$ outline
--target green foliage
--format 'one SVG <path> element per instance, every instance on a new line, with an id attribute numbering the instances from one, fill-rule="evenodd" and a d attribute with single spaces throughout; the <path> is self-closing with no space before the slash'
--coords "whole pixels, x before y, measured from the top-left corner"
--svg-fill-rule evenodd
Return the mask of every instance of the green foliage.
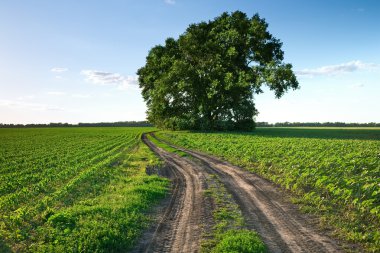
<path id="1" fill-rule="evenodd" d="M 141 132 L 155 130 L 151 128 L 47 128 L 45 129 L 0 129 L 0 230 L 1 238 L 0 247 L 22 252 L 117 252 L 124 251 L 132 246 L 149 222 L 146 211 L 167 193 L 168 180 L 153 175 L 149 176 L 144 173 L 147 165 L 157 164 L 158 160 L 140 140 Z"/>
<path id="2" fill-rule="evenodd" d="M 282 43 L 267 31 L 268 24 L 256 14 L 252 18 L 248 18 L 246 14 L 237 11 L 230 14 L 225 13 L 211 21 L 190 25 L 187 29 L 178 39 L 168 38 L 163 45 L 156 46 L 151 49 L 146 59 L 146 65 L 138 70 L 139 82 L 143 97 L 147 104 L 149 121 L 161 128 L 171 129 L 232 130 L 250 130 L 254 128 L 253 118 L 257 113 L 253 100 L 253 94 L 262 92 L 261 86 L 266 85 L 274 92 L 277 98 L 281 97 L 289 88 L 298 89 L 298 83 L 290 65 L 283 63 Z"/>
<path id="3" fill-rule="evenodd" d="M 202 133 L 180 132 L 158 132 L 159 137 L 178 145 L 207 152 L 224 158 L 259 174 L 275 182 L 292 191 L 296 194 L 296 201 L 300 203 L 305 211 L 314 212 L 321 215 L 321 224 L 335 227 L 334 233 L 340 237 L 356 243 L 360 243 L 369 251 L 377 251 L 380 247 L 380 152 L 380 129 L 342 129 L 278 128 L 258 128 L 252 133 Z"/>
<path id="4" fill-rule="evenodd" d="M 211 252 L 216 253 L 263 253 L 268 252 L 264 244 L 259 237 L 257 233 L 247 230 L 230 230 L 225 233 L 221 235 L 221 238 L 219 242 L 216 246 Z"/>

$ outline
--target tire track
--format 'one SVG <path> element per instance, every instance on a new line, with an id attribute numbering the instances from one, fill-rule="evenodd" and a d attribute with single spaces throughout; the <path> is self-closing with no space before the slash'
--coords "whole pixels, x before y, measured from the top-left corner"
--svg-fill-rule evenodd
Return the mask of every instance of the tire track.
<path id="1" fill-rule="evenodd" d="M 163 215 L 150 239 L 147 240 L 133 252 L 199 252 L 201 237 L 208 223 L 212 221 L 211 216 L 211 211 L 206 208 L 208 206 L 203 195 L 203 191 L 207 188 L 206 179 L 207 175 L 200 170 L 189 161 L 175 154 L 170 153 L 156 146 L 144 134 L 141 139 L 148 147 L 165 161 L 169 168 L 166 172 L 169 178 L 171 178 L 173 187 L 171 197 L 167 207 Z"/>
<path id="2" fill-rule="evenodd" d="M 193 163 L 193 167 L 199 167 L 204 171 L 211 174 L 217 174 L 222 182 L 240 206 L 248 228 L 255 230 L 259 233 L 267 246 L 270 252 L 342 252 L 338 244 L 328 237 L 319 233 L 307 220 L 307 216 L 299 212 L 297 207 L 284 199 L 284 195 L 270 182 L 252 173 L 208 155 L 198 152 L 180 148 L 165 142 L 167 144 L 192 156 L 195 160 L 188 162 Z M 194 165 L 195 162 L 198 166 Z"/>

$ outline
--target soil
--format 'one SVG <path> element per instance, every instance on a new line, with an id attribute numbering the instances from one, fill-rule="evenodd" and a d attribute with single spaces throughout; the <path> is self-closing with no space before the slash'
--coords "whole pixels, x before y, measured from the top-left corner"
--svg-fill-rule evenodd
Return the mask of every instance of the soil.
<path id="1" fill-rule="evenodd" d="M 191 159 L 168 152 L 158 147 L 143 134 L 142 140 L 147 145 L 167 163 L 165 175 L 172 179 L 172 192 L 170 198 L 164 203 L 165 207 L 161 207 L 158 225 L 146 233 L 134 252 L 200 252 L 200 245 L 203 234 L 209 233 L 212 227 L 212 205 L 202 192 L 207 189 L 207 179 L 212 175 L 217 175 L 220 180 L 239 206 L 244 217 L 246 228 L 258 232 L 270 252 L 342 252 L 341 245 L 319 230 L 311 216 L 301 213 L 296 205 L 292 204 L 287 195 L 272 183 L 255 174 L 214 157 L 206 154 L 181 148 L 171 145 L 173 147 L 190 155 Z"/>
<path id="2" fill-rule="evenodd" d="M 166 164 L 166 171 L 162 173 L 172 180 L 172 189 L 170 198 L 165 201 L 167 205 L 158 221 L 158 224 L 153 232 L 149 231 L 144 235 L 142 240 L 133 252 L 200 252 L 201 235 L 209 233 L 212 226 L 212 208 L 203 193 L 207 188 L 207 180 L 208 174 L 200 169 L 200 168 L 189 160 L 172 153 L 166 151 L 156 146 L 143 135 L 142 140 L 154 152 L 164 160 Z"/>

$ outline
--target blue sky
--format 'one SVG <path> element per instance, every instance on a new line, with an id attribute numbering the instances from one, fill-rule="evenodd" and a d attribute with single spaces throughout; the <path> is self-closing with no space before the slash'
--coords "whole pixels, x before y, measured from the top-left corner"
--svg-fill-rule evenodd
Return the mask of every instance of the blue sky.
<path id="1" fill-rule="evenodd" d="M 292 63 L 302 89 L 288 92 L 279 100 L 268 90 L 254 98 L 259 113 L 257 121 L 280 122 L 286 121 L 313 122 L 337 121 L 352 122 L 380 122 L 380 1 L 352 1 L 336 0 L 332 1 L 264 0 L 240 1 L 206 0 L 158 0 L 60 1 L 38 0 L 34 1 L 4 0 L 0 4 L 0 123 L 105 122 L 135 120 L 144 120 L 146 108 L 137 85 L 136 70 L 143 65 L 149 49 L 158 44 L 162 44 L 167 36 L 176 38 L 183 33 L 189 24 L 212 19 L 225 11 L 241 10 L 251 16 L 258 12 L 269 24 L 269 32 L 282 41 L 286 62 Z"/>

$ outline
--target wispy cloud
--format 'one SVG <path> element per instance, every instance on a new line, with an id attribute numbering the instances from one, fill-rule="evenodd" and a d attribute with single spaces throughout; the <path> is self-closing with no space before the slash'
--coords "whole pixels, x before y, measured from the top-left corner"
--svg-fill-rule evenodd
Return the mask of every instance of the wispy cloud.
<path id="1" fill-rule="evenodd" d="M 124 80 L 124 77 L 118 73 L 105 72 L 101 71 L 89 70 L 83 70 L 81 73 L 86 76 L 86 80 L 95 84 L 106 85 L 112 85 L 120 83 Z"/>
<path id="2" fill-rule="evenodd" d="M 136 76 L 127 76 L 122 82 L 122 83 L 118 85 L 118 89 L 123 90 L 137 89 L 138 85 L 138 77 Z"/>
<path id="3" fill-rule="evenodd" d="M 350 85 L 350 89 L 351 88 L 355 89 L 364 88 L 365 84 L 364 86 L 364 83 L 358 83 Z"/>
<path id="4" fill-rule="evenodd" d="M 122 90 L 126 90 L 132 88 L 137 87 L 138 81 L 137 76 L 124 76 L 118 73 L 107 72 L 92 70 L 84 70 L 80 72 L 86 77 L 86 81 L 96 84 L 101 85 L 108 85 L 117 86 L 118 89 Z"/>
<path id="5" fill-rule="evenodd" d="M 71 94 L 71 97 L 76 98 L 89 98 L 92 96 L 89 94 Z"/>
<path id="6" fill-rule="evenodd" d="M 39 111 L 52 111 L 50 110 L 58 111 L 62 111 L 65 109 L 64 108 L 52 105 L 38 103 L 34 103 L 22 101 L 14 100 L 6 100 L 0 99 L 0 106 L 8 107 L 9 108 L 26 110 Z"/>
<path id="7" fill-rule="evenodd" d="M 167 4 L 173 5 L 177 2 L 174 0 L 165 0 L 163 1 Z"/>
<path id="8" fill-rule="evenodd" d="M 309 77 L 318 76 L 331 75 L 335 75 L 344 73 L 353 72 L 360 70 L 367 70 L 377 68 L 379 65 L 372 63 L 365 63 L 361 61 L 357 60 L 358 61 L 351 61 L 349 62 L 336 65 L 332 65 L 320 67 L 315 69 L 307 69 L 296 71 L 297 76 L 305 76 Z"/>
<path id="9" fill-rule="evenodd" d="M 68 68 L 56 67 L 55 67 L 51 69 L 51 72 L 58 73 L 60 73 L 65 72 L 69 70 Z"/>
<path id="10" fill-rule="evenodd" d="M 66 92 L 58 91 L 48 91 L 50 92 L 46 92 L 46 94 L 54 96 L 61 96 L 66 95 Z"/>
<path id="11" fill-rule="evenodd" d="M 16 99 L 20 100 L 31 100 L 36 98 L 36 96 L 34 95 L 23 95 L 25 96 L 21 96 Z"/>
<path id="12" fill-rule="evenodd" d="M 92 96 L 89 94 L 73 93 L 69 93 L 61 91 L 50 91 L 45 93 L 48 95 L 53 96 L 62 96 L 74 98 L 89 98 Z"/>
<path id="13" fill-rule="evenodd" d="M 44 93 L 45 94 L 49 96 L 56 97 L 74 98 L 82 99 L 85 98 L 90 98 L 93 96 L 90 94 L 76 93 L 72 93 L 61 91 L 49 91 Z M 36 97 L 34 96 L 22 96 L 24 97 L 19 97 L 18 100 L 33 99 Z"/>

